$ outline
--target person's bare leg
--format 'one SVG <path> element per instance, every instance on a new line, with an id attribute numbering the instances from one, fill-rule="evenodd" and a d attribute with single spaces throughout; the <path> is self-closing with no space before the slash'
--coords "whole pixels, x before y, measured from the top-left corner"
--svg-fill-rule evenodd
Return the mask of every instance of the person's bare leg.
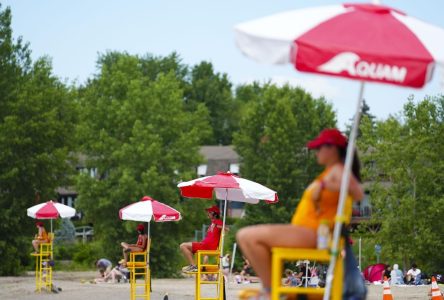
<path id="1" fill-rule="evenodd" d="M 295 226 L 290 224 L 286 225 L 277 225 L 259 225 L 247 227 L 240 230 L 237 234 L 237 241 L 243 253 L 248 259 L 262 282 L 264 288 L 269 289 L 271 285 L 271 247 L 277 247 L 300 248 L 316 248 L 316 232 L 311 229 L 299 226 Z"/>
<path id="2" fill-rule="evenodd" d="M 33 247 L 35 251 L 35 252 L 39 252 L 38 246 L 39 246 L 38 240 L 33 240 L 32 243 Z"/>
<path id="3" fill-rule="evenodd" d="M 195 265 L 194 258 L 194 256 L 192 252 L 192 243 L 190 242 L 185 242 L 180 245 L 180 248 L 184 256 L 189 263 L 191 265 Z"/>

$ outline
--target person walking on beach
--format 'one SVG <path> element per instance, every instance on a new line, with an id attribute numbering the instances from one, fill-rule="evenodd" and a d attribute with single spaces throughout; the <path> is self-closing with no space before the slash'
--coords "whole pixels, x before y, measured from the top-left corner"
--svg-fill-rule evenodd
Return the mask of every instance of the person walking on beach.
<path id="1" fill-rule="evenodd" d="M 39 248 L 40 244 L 49 242 L 49 238 L 42 222 L 36 222 L 36 227 L 38 230 L 38 232 L 34 239 L 33 241 L 32 239 L 32 245 L 34 249 L 35 253 L 34 251 L 35 254 L 39 253 Z"/>
<path id="2" fill-rule="evenodd" d="M 242 252 L 249 260 L 253 268 L 261 280 L 263 289 L 256 297 L 267 300 L 270 296 L 271 276 L 271 247 L 303 248 L 316 248 L 317 242 L 317 230 L 321 220 L 328 222 L 331 229 L 334 224 L 338 204 L 347 146 L 347 139 L 338 129 L 325 129 L 313 140 L 307 144 L 308 148 L 316 151 L 316 156 L 318 164 L 324 167 L 324 171 L 310 184 L 304 192 L 290 224 L 273 224 L 249 226 L 238 231 L 237 240 Z M 351 219 L 352 200 L 360 201 L 364 195 L 360 182 L 360 167 L 358 158 L 355 154 L 344 215 Z"/>
<path id="3" fill-rule="evenodd" d="M 137 228 L 138 235 L 137 242 L 134 244 L 129 244 L 125 242 L 122 242 L 121 244 L 123 251 L 124 261 L 122 264 L 123 268 L 127 266 L 128 257 L 128 253 L 133 252 L 141 252 L 145 251 L 147 247 L 148 239 L 147 235 L 144 232 L 144 225 L 142 224 L 138 224 L 136 230 Z"/>
<path id="4" fill-rule="evenodd" d="M 185 242 L 180 245 L 180 249 L 182 253 L 187 260 L 189 265 L 182 268 L 182 272 L 197 272 L 197 266 L 195 265 L 194 256 L 193 254 L 200 250 L 215 250 L 218 248 L 222 229 L 222 221 L 220 217 L 221 212 L 218 206 L 215 205 L 206 209 L 208 217 L 211 221 L 211 223 L 207 231 L 206 237 L 200 242 Z"/>

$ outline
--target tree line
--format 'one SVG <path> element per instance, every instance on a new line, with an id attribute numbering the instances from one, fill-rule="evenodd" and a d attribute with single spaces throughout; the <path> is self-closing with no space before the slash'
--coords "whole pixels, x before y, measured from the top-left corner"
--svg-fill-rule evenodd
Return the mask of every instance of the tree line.
<path id="1" fill-rule="evenodd" d="M 210 203 L 203 201 L 182 199 L 176 186 L 178 182 L 196 177 L 196 168 L 202 161 L 198 151 L 201 145 L 234 145 L 242 160 L 241 169 L 242 176 L 257 181 L 278 191 L 280 200 L 278 204 L 247 205 L 246 217 L 233 221 L 232 235 L 240 226 L 268 222 L 288 222 L 303 190 L 320 170 L 311 154 L 305 148 L 305 143 L 323 128 L 337 126 L 336 115 L 331 104 L 323 98 L 315 98 L 301 88 L 254 83 L 234 86 L 227 75 L 216 71 L 211 63 L 204 61 L 192 66 L 186 65 L 175 52 L 167 56 L 139 55 L 111 51 L 98 56 L 96 73 L 83 84 L 71 84 L 53 75 L 51 60 L 45 57 L 32 61 L 30 46 L 20 38 L 13 39 L 10 8 L 0 8 L 0 219 L 0 245 L 1 275 L 17 274 L 32 263 L 29 255 L 31 238 L 35 232 L 32 219 L 26 216 L 26 208 L 56 197 L 55 188 L 62 186 L 74 186 L 79 195 L 75 207 L 84 213 L 83 223 L 94 223 L 95 239 L 92 250 L 75 254 L 92 263 L 100 254 L 115 260 L 121 255 L 120 242 L 133 240 L 135 223 L 118 220 L 118 210 L 146 194 L 180 210 L 185 218 L 179 223 L 153 224 L 151 233 L 153 241 L 151 252 L 153 273 L 158 276 L 174 276 L 182 262 L 178 249 L 179 242 L 192 238 L 194 230 L 206 222 L 203 210 Z M 444 240 L 438 235 L 432 238 L 441 221 L 438 216 L 444 200 L 441 195 L 443 159 L 439 154 L 443 144 L 439 142 L 443 134 L 443 97 L 414 102 L 409 100 L 402 115 L 381 121 L 363 117 L 360 141 L 366 178 L 374 183 L 371 190 L 376 220 L 382 228 L 368 238 L 383 243 L 387 259 L 427 260 Z M 97 168 L 99 176 L 95 178 L 76 172 L 75 167 L 79 153 L 87 157 L 86 166 Z M 419 244 L 406 250 L 408 238 L 417 240 Z M 390 181 L 393 185 L 381 185 L 382 179 Z M 400 209 L 406 209 L 406 214 L 399 216 Z M 415 222 L 409 223 L 407 216 L 411 216 Z M 438 257 L 434 262 L 444 266 Z"/>

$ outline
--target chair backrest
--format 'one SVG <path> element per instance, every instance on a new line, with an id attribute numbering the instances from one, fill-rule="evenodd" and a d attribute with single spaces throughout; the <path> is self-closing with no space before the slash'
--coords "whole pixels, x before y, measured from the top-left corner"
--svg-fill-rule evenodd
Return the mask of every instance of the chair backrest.
<path id="1" fill-rule="evenodd" d="M 48 232 L 48 239 L 49 243 L 52 243 L 54 239 L 54 233 L 50 232 L 49 234 Z"/>

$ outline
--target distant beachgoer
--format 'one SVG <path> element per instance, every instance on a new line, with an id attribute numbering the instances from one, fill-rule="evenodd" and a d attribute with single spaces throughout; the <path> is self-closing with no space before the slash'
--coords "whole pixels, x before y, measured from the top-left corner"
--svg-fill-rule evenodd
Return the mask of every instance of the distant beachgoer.
<path id="1" fill-rule="evenodd" d="M 145 229 L 143 224 L 139 224 L 136 229 L 139 235 L 138 234 L 137 242 L 134 244 L 129 244 L 125 242 L 122 242 L 121 245 L 123 250 L 124 262 L 121 264 L 125 267 L 127 266 L 128 258 L 128 253 L 133 252 L 142 252 L 146 250 L 148 241 L 148 237 L 147 236 L 144 232 Z"/>
<path id="2" fill-rule="evenodd" d="M 250 278 L 252 271 L 251 265 L 248 259 L 244 256 L 243 257 L 243 261 L 244 259 L 242 270 L 240 274 L 242 276 L 243 282 L 244 283 L 250 283 Z"/>
<path id="3" fill-rule="evenodd" d="M 406 280 L 407 284 L 412 284 L 417 285 L 421 284 L 421 270 L 417 268 L 417 266 L 414 262 L 410 270 L 409 269 L 406 275 Z"/>
<path id="4" fill-rule="evenodd" d="M 221 213 L 218 206 L 215 205 L 206 209 L 208 217 L 211 221 L 211 223 L 207 231 L 206 237 L 200 242 L 185 242 L 180 245 L 180 249 L 187 260 L 189 265 L 182 268 L 183 272 L 197 272 L 197 267 L 194 260 L 193 254 L 200 250 L 215 250 L 218 248 L 222 229 L 222 221 L 220 218 Z"/>
<path id="5" fill-rule="evenodd" d="M 391 284 L 394 285 L 400 285 L 404 284 L 403 278 L 403 274 L 401 270 L 399 270 L 399 268 L 398 264 L 394 264 L 393 266 L 393 270 L 391 272 Z"/>
<path id="6" fill-rule="evenodd" d="M 289 269 L 286 269 L 284 273 L 286 277 L 284 281 L 284 285 L 287 286 L 299 286 L 301 282 L 295 275 L 293 271 Z"/>
<path id="7" fill-rule="evenodd" d="M 35 223 L 38 230 L 38 232 L 36 236 L 35 234 L 35 238 L 32 242 L 32 244 L 36 254 L 39 253 L 39 248 L 40 244 L 49 242 L 49 238 L 47 233 L 42 222 L 37 222 Z"/>
<path id="8" fill-rule="evenodd" d="M 222 259 L 222 267 L 224 276 L 228 277 L 227 276 L 229 275 L 230 265 L 230 255 L 228 252 Z"/>
<path id="9" fill-rule="evenodd" d="M 128 280 L 130 271 L 125 267 L 123 266 L 124 260 L 125 259 L 121 259 L 117 264 L 105 277 L 105 282 L 110 281 L 113 283 L 120 282 L 121 279 L 125 282 Z"/>
<path id="10" fill-rule="evenodd" d="M 384 271 L 382 274 L 382 276 L 381 281 L 384 282 L 384 280 L 386 277 L 389 282 L 391 279 L 391 269 L 390 265 L 386 264 Z"/>
<path id="11" fill-rule="evenodd" d="M 99 272 L 100 276 L 100 278 L 104 278 L 110 273 L 112 269 L 112 265 L 111 261 L 105 258 L 100 258 L 102 259 L 96 260 L 95 265 Z"/>

